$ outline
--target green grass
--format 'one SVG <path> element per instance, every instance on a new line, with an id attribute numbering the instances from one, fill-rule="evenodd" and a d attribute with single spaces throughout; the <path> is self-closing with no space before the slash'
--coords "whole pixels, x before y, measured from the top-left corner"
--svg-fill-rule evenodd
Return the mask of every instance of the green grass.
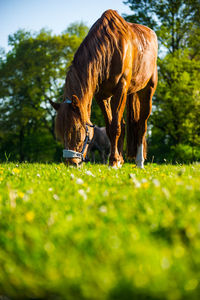
<path id="1" fill-rule="evenodd" d="M 132 164 L 126 164 L 118 170 L 101 165 L 84 165 L 82 169 L 67 168 L 62 164 L 17 164 L 8 163 L 0 165 L 0 295 L 5 295 L 12 299 L 99 299 L 120 300 L 143 299 L 199 299 L 200 259 L 200 165 L 196 164 L 187 166 L 158 165 L 152 164 L 146 166 L 145 170 L 136 169 Z"/>

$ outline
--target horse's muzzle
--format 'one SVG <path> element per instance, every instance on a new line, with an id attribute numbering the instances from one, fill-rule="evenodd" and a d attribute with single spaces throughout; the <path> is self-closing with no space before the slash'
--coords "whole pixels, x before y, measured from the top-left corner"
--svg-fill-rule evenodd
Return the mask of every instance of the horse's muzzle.
<path id="1" fill-rule="evenodd" d="M 83 161 L 81 159 L 77 158 L 68 158 L 70 159 L 66 159 L 66 165 L 68 166 L 72 166 L 77 167 L 81 166 Z"/>

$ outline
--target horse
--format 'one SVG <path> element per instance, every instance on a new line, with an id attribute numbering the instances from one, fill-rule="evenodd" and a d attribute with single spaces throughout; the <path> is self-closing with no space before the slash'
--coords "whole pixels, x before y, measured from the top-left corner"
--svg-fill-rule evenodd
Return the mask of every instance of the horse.
<path id="1" fill-rule="evenodd" d="M 88 158 L 91 153 L 92 160 L 90 161 L 95 162 L 95 152 L 96 150 L 99 152 L 101 159 L 101 161 L 103 164 L 107 164 L 109 155 L 110 155 L 110 141 L 106 133 L 106 129 L 105 127 L 101 127 L 95 126 L 94 129 L 94 135 L 92 140 L 88 147 L 87 154 L 87 156 Z"/>
<path id="2" fill-rule="evenodd" d="M 77 166 L 85 160 L 88 144 L 92 139 L 94 132 L 94 128 L 90 120 L 92 99 L 94 97 L 101 109 L 105 120 L 107 134 L 110 140 L 111 148 L 111 153 L 109 161 L 110 166 L 115 167 L 120 167 L 123 163 L 123 148 L 125 133 L 125 122 L 123 116 L 125 108 L 127 106 L 127 157 L 135 160 L 138 167 L 143 169 L 146 156 L 146 141 L 145 136 L 147 129 L 147 121 L 150 115 L 152 106 L 152 98 L 156 89 L 157 81 L 157 51 L 158 47 L 156 34 L 149 28 L 143 25 L 126 22 L 115 10 L 107 10 L 102 15 L 94 24 L 81 44 L 75 54 L 72 63 L 67 72 L 62 103 L 50 101 L 51 105 L 57 110 L 57 115 L 55 123 L 55 129 L 57 136 L 62 139 L 64 146 L 63 155 L 66 159 L 66 162 Z"/>

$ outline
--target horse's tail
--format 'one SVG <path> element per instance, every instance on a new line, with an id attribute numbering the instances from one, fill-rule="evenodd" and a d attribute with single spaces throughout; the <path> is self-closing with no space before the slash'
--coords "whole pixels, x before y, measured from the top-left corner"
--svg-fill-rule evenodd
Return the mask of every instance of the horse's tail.
<path id="1" fill-rule="evenodd" d="M 139 143 L 139 132 L 140 106 L 140 102 L 137 93 L 132 93 L 134 94 L 129 94 L 127 97 L 127 156 L 130 160 L 131 159 L 135 158 L 137 153 L 137 146 Z"/>

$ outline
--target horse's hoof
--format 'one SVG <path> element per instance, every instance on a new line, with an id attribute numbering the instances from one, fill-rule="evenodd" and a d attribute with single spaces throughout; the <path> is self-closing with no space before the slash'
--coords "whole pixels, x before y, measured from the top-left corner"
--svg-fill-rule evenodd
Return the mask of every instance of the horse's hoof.
<path id="1" fill-rule="evenodd" d="M 110 162 L 110 166 L 115 169 L 117 169 L 122 167 L 122 165 L 120 161 L 112 161 L 114 162 Z"/>
<path id="2" fill-rule="evenodd" d="M 137 168 L 144 169 L 144 163 L 142 162 L 136 162 L 136 164 Z"/>

